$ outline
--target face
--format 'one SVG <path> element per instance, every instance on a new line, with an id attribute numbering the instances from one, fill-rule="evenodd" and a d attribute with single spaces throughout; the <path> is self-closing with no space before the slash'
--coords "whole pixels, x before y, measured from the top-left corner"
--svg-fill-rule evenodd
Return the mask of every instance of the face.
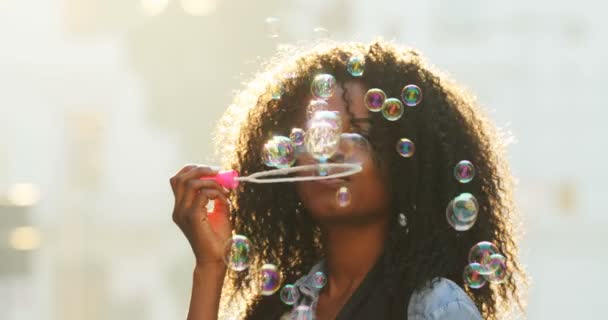
<path id="1" fill-rule="evenodd" d="M 344 139 L 340 142 L 340 147 L 333 158 L 340 159 L 353 160 L 362 165 L 362 172 L 340 179 L 332 179 L 298 183 L 296 186 L 299 197 L 305 207 L 318 223 L 363 223 L 388 217 L 389 199 L 386 184 L 386 175 L 373 160 L 371 148 L 367 148 L 354 146 L 355 142 Z M 342 122 L 342 133 L 356 133 L 357 129 L 351 125 L 351 117 L 359 118 L 369 118 L 368 111 L 363 103 L 366 89 L 363 83 L 359 81 L 350 81 L 344 84 L 347 94 L 343 95 L 344 91 L 341 86 L 337 86 L 335 94 L 328 100 L 330 110 L 339 112 Z M 338 199 L 339 196 L 351 198 L 349 204 L 344 206 Z M 366 123 L 362 123 L 361 127 L 365 130 Z M 348 192 L 339 192 L 344 190 L 344 186 Z"/>

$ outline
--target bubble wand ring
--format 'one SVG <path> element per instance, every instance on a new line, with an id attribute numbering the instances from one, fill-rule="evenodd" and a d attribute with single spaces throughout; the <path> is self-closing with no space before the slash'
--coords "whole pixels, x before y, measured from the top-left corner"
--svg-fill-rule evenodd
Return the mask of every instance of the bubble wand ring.
<path id="1" fill-rule="evenodd" d="M 231 189 L 237 188 L 240 182 L 263 183 L 276 183 L 291 182 L 314 181 L 340 178 L 353 175 L 363 170 L 361 164 L 351 164 L 325 163 L 323 164 L 318 164 L 298 166 L 271 170 L 254 173 L 248 176 L 240 177 L 235 170 L 231 170 L 219 172 L 216 176 L 208 177 L 202 177 L 199 179 L 208 179 L 213 180 L 225 187 Z M 312 176 L 290 177 L 274 178 L 264 179 L 264 177 L 268 177 L 312 170 L 322 169 L 346 169 L 346 171 L 330 174 L 326 176 Z"/>

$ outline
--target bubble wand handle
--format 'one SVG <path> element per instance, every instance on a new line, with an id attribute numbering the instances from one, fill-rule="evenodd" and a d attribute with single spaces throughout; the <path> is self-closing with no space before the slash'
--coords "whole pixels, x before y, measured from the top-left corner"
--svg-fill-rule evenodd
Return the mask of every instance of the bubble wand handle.
<path id="1" fill-rule="evenodd" d="M 246 179 L 239 179 L 239 173 L 235 170 L 227 170 L 225 171 L 220 171 L 217 175 L 213 176 L 206 176 L 199 178 L 202 180 L 213 180 L 224 187 L 228 189 L 235 189 L 239 186 L 239 182 Z"/>

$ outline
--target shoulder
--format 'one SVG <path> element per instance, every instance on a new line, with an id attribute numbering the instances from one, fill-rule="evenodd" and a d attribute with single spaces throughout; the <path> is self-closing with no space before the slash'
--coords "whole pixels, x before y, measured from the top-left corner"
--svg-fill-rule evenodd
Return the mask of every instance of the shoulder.
<path id="1" fill-rule="evenodd" d="M 481 320 L 482 318 L 474 303 L 462 288 L 452 281 L 445 278 L 436 278 L 424 287 L 414 291 L 410 299 L 408 307 L 408 320 L 442 320 L 446 319 L 455 320 Z"/>

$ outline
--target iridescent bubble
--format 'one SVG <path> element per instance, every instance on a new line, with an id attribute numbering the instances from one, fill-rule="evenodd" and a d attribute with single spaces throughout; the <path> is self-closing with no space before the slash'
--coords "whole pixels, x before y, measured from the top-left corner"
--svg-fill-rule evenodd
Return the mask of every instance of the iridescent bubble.
<path id="1" fill-rule="evenodd" d="M 250 261 L 252 253 L 252 248 L 251 244 L 249 240 L 246 236 L 242 235 L 234 234 L 232 238 L 227 241 L 226 248 L 226 255 L 225 260 L 229 268 L 235 271 L 242 271 L 248 268 Z"/>
<path id="2" fill-rule="evenodd" d="M 370 144 L 368 140 L 360 134 L 356 133 L 342 133 L 340 137 L 339 148 L 339 152 L 342 156 L 340 160 L 336 157 L 333 162 L 356 163 L 360 163 L 364 162 L 366 158 L 370 157 L 372 149 Z"/>
<path id="3" fill-rule="evenodd" d="M 323 39 L 327 39 L 330 37 L 330 33 L 326 28 L 320 27 L 316 27 L 313 29 L 313 33 L 314 39 L 318 40 Z"/>
<path id="4" fill-rule="evenodd" d="M 309 104 L 307 108 L 307 115 L 309 119 L 313 117 L 314 113 L 318 111 L 328 111 L 329 109 L 329 105 L 326 101 L 322 100 L 312 100 Z"/>
<path id="5" fill-rule="evenodd" d="M 322 162 L 330 158 L 337 151 L 339 144 L 341 132 L 341 120 L 339 115 L 337 112 L 329 111 L 318 111 L 313 114 L 311 121 L 309 121 L 305 139 L 306 150 L 316 159 Z"/>
<path id="6" fill-rule="evenodd" d="M 386 95 L 383 90 L 375 88 L 368 90 L 364 97 L 364 102 L 367 109 L 373 112 L 377 112 L 381 111 L 385 101 L 386 101 Z"/>
<path id="7" fill-rule="evenodd" d="M 334 94 L 336 86 L 336 79 L 332 75 L 328 74 L 320 74 L 315 77 L 311 85 L 311 91 L 313 96 L 317 99 L 326 99 L 330 98 Z"/>
<path id="8" fill-rule="evenodd" d="M 336 198 L 339 206 L 342 207 L 346 207 L 350 204 L 351 200 L 351 195 L 350 191 L 347 187 L 343 186 L 338 189 L 338 190 L 336 194 Z"/>
<path id="9" fill-rule="evenodd" d="M 321 271 L 317 271 L 311 278 L 311 283 L 314 288 L 320 289 L 324 287 L 326 285 L 327 281 L 326 275 Z"/>
<path id="10" fill-rule="evenodd" d="M 402 213 L 401 212 L 398 216 L 398 221 L 399 225 L 403 227 L 407 226 L 407 217 Z"/>
<path id="11" fill-rule="evenodd" d="M 387 120 L 391 121 L 395 121 L 401 118 L 404 112 L 404 107 L 400 100 L 393 98 L 387 98 L 384 103 L 381 110 L 383 115 Z"/>
<path id="12" fill-rule="evenodd" d="M 298 306 L 292 310 L 292 315 L 291 319 L 296 320 L 312 320 L 313 318 L 313 313 L 312 309 L 308 306 L 304 305 L 299 305 L 301 306 Z"/>
<path id="13" fill-rule="evenodd" d="M 471 162 L 467 160 L 461 160 L 454 168 L 454 178 L 461 183 L 467 183 L 473 180 L 473 179 L 475 175 L 475 168 Z"/>
<path id="14" fill-rule="evenodd" d="M 365 61 L 364 57 L 360 56 L 354 56 L 349 59 L 349 60 L 347 64 L 347 71 L 354 77 L 360 77 L 363 75 L 365 68 Z"/>
<path id="15" fill-rule="evenodd" d="M 293 128 L 291 132 L 289 137 L 294 145 L 296 146 L 300 146 L 304 144 L 305 132 L 303 129 L 299 128 Z"/>
<path id="16" fill-rule="evenodd" d="M 447 205 L 446 210 L 446 218 L 449 225 L 457 231 L 466 231 L 470 229 L 475 224 L 476 220 L 477 219 L 475 219 L 468 221 L 462 221 L 457 218 L 454 213 L 453 209 L 453 205 L 454 201 L 453 200 Z"/>
<path id="17" fill-rule="evenodd" d="M 483 275 L 489 275 L 492 271 L 488 266 L 489 257 L 495 254 L 498 254 L 499 252 L 498 248 L 492 243 L 487 241 L 483 241 L 478 243 L 471 248 L 469 252 L 468 261 L 471 263 L 477 263 L 481 265 L 480 272 Z"/>
<path id="18" fill-rule="evenodd" d="M 264 162 L 267 166 L 279 168 L 286 168 L 292 166 L 295 162 L 296 159 L 295 154 L 295 147 L 293 143 L 290 138 L 282 136 L 275 136 L 267 142 L 264 146 L 263 153 L 263 158 Z"/>
<path id="19" fill-rule="evenodd" d="M 406 105 L 412 107 L 417 105 L 421 102 L 422 98 L 422 92 L 420 88 L 418 86 L 414 85 L 407 85 L 402 89 L 402 93 L 401 95 L 402 99 L 405 104 Z"/>
<path id="20" fill-rule="evenodd" d="M 271 96 L 273 100 L 280 100 L 282 95 L 284 91 L 282 83 L 279 81 L 273 80 L 270 85 L 270 88 Z"/>
<path id="21" fill-rule="evenodd" d="M 477 289 L 482 287 L 486 284 L 486 280 L 483 276 L 479 271 L 483 268 L 479 263 L 471 263 L 465 267 L 463 274 L 464 284 L 473 289 Z"/>
<path id="22" fill-rule="evenodd" d="M 275 38 L 279 37 L 280 33 L 281 24 L 279 19 L 275 17 L 269 17 L 265 19 L 265 25 L 266 33 L 269 38 Z"/>
<path id="23" fill-rule="evenodd" d="M 478 212 L 478 203 L 476 199 L 472 194 L 468 193 L 463 193 L 454 198 L 453 203 L 453 208 L 454 214 L 458 220 L 464 222 L 469 222 L 477 219 Z"/>
<path id="24" fill-rule="evenodd" d="M 489 256 L 486 260 L 485 268 L 491 272 L 485 276 L 486 280 L 493 284 L 499 284 L 504 283 L 507 279 L 507 275 L 506 258 L 500 254 L 494 254 Z"/>
<path id="25" fill-rule="evenodd" d="M 299 299 L 300 295 L 299 291 L 297 287 L 291 284 L 288 284 L 283 287 L 280 292 L 280 298 L 282 302 L 288 305 L 292 305 L 296 303 Z"/>
<path id="26" fill-rule="evenodd" d="M 261 294 L 267 296 L 274 294 L 280 287 L 281 278 L 280 273 L 278 269 L 275 265 L 271 264 L 264 264 L 261 269 Z"/>
<path id="27" fill-rule="evenodd" d="M 397 143 L 396 148 L 397 152 L 403 157 L 408 158 L 413 156 L 415 152 L 415 147 L 414 143 L 410 140 L 406 138 L 401 138 Z"/>

